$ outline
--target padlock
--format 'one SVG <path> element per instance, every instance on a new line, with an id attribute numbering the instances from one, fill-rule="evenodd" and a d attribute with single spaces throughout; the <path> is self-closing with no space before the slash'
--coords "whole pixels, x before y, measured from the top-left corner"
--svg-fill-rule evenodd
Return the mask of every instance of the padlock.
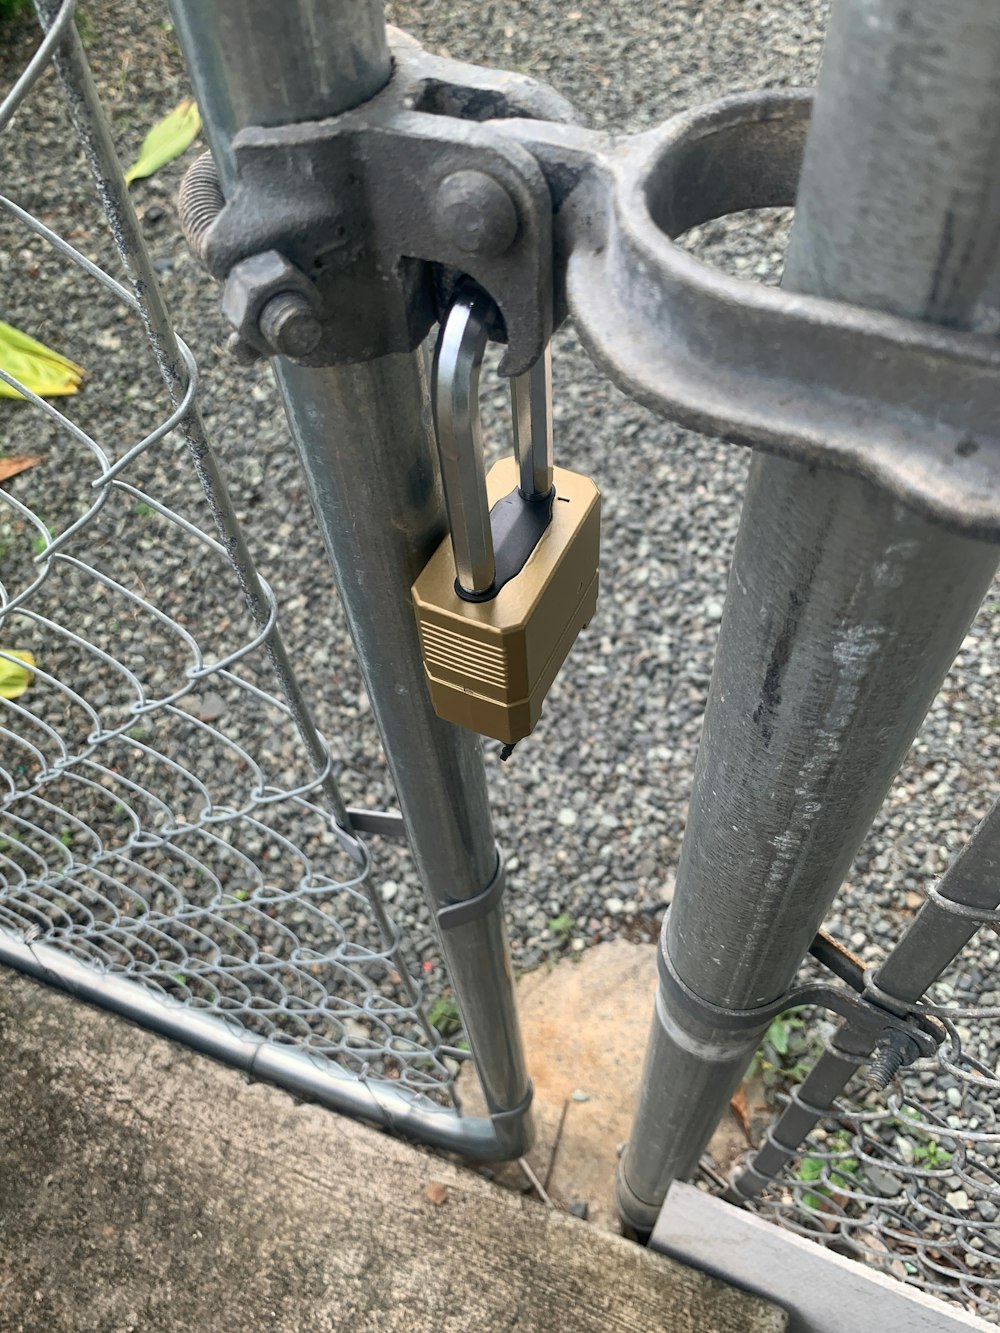
<path id="1" fill-rule="evenodd" d="M 459 292 L 441 326 L 432 375 L 432 405 L 450 531 L 415 582 L 412 591 L 428 685 L 438 716 L 511 745 L 529 734 L 539 718 L 545 696 L 578 635 L 594 614 L 598 592 L 600 493 L 592 479 L 552 464 L 551 358 L 549 348 L 530 371 L 511 380 L 515 454 L 500 461 L 485 475 L 478 397 L 481 365 L 496 311 L 486 294 L 471 288 Z"/>

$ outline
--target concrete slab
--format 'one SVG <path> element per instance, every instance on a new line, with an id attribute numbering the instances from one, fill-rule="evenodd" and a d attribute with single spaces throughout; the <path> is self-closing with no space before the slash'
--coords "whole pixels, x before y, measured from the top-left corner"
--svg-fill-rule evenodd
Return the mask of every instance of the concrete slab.
<path id="1" fill-rule="evenodd" d="M 376 1131 L 291 1099 L 167 1042 L 6 971 L 0 973 L 0 1330 L 5 1333 L 229 1333 L 239 1330 L 464 1333 L 511 1330 L 718 1333 L 774 1333 L 785 1328 L 784 1312 L 712 1278 L 488 1183 L 477 1175 Z"/>

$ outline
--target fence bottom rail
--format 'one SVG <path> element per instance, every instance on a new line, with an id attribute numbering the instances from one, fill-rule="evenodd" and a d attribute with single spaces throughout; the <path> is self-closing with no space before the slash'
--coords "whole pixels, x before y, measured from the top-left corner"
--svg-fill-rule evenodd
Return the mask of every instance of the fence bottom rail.
<path id="1" fill-rule="evenodd" d="M 499 1125 L 489 1118 L 468 1116 L 413 1093 L 389 1080 L 358 1076 L 300 1045 L 283 1044 L 257 1035 L 217 1015 L 160 995 L 127 974 L 98 970 L 49 945 L 29 942 L 0 930 L 0 964 L 67 993 L 75 999 L 117 1014 L 141 1026 L 246 1073 L 251 1079 L 269 1082 L 304 1100 L 314 1102 L 341 1113 L 374 1122 L 403 1137 L 483 1163 L 518 1156 L 517 1123 L 527 1112 L 530 1100 L 517 1112 L 498 1117 Z"/>

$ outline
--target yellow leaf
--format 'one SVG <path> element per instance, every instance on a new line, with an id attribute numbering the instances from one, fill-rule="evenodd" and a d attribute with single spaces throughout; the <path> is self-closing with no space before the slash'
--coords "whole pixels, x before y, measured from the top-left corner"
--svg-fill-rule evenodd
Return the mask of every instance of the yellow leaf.
<path id="1" fill-rule="evenodd" d="M 81 367 L 10 325 L 0 321 L 0 368 L 24 384 L 26 388 L 43 397 L 66 395 L 75 393 L 86 373 Z M 23 395 L 5 382 L 0 381 L 0 397 L 21 399 Z"/>
<path id="2" fill-rule="evenodd" d="M 151 129 L 143 142 L 138 158 L 124 174 L 127 185 L 137 179 L 148 177 L 179 156 L 188 148 L 200 131 L 201 123 L 199 112 L 195 101 L 189 98 L 184 100 L 171 112 Z"/>
<path id="3" fill-rule="evenodd" d="M 0 655 L 0 698 L 12 700 L 24 694 L 28 687 L 32 674 L 31 669 L 35 664 L 33 655 L 29 652 L 3 649 L 2 653 L 7 656 Z M 14 657 L 19 661 L 10 661 Z"/>

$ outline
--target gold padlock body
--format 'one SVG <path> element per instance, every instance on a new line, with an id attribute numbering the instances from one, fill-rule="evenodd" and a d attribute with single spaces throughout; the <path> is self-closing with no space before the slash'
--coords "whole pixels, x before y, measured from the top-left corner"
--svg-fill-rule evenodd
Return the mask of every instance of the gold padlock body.
<path id="1" fill-rule="evenodd" d="M 504 585 L 493 599 L 482 602 L 466 601 L 455 592 L 455 567 L 450 537 L 446 537 L 414 584 L 412 590 L 428 684 L 436 713 L 444 719 L 511 745 L 529 734 L 538 721 L 545 696 L 582 627 L 594 616 L 598 593 L 600 493 L 592 479 L 556 466 L 553 473 L 556 493 L 551 522 L 521 571 Z M 518 485 L 518 465 L 513 457 L 499 461 L 487 475 L 488 502 L 491 508 Z"/>

